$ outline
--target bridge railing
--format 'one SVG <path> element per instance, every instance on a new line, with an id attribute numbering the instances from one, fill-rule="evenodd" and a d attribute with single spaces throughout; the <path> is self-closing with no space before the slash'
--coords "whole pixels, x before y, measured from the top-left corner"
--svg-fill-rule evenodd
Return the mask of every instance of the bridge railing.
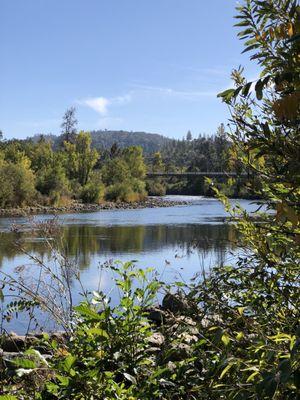
<path id="1" fill-rule="evenodd" d="M 235 172 L 150 172 L 146 174 L 148 178 L 155 177 L 191 177 L 195 176 L 195 177 L 199 176 L 208 177 L 225 177 L 248 176 L 248 174 L 246 173 L 239 173 L 239 174 Z"/>

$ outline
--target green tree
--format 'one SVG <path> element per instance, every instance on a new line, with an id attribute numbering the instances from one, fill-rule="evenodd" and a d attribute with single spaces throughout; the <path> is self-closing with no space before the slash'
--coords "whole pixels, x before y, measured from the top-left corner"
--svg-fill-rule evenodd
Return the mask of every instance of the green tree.
<path id="1" fill-rule="evenodd" d="M 145 178 L 146 172 L 146 166 L 144 162 L 143 153 L 143 151 L 141 147 L 137 146 L 131 146 L 123 150 L 123 156 L 124 160 L 129 168 L 131 177 L 143 180 Z"/>
<path id="2" fill-rule="evenodd" d="M 166 194 L 166 184 L 163 177 L 153 177 L 147 180 L 147 182 L 146 189 L 147 187 L 147 192 L 151 195 L 158 196 L 162 196 Z M 156 152 L 155 154 L 154 152 L 153 158 L 151 163 L 151 167 L 150 167 L 153 173 L 160 173 L 165 171 L 165 165 L 163 161 L 162 156 L 160 152 Z"/>
<path id="3" fill-rule="evenodd" d="M 59 161 L 58 157 L 55 157 L 52 163 L 44 167 L 37 172 L 37 182 L 36 187 L 39 192 L 44 195 L 49 196 L 51 203 L 59 204 L 62 197 L 66 197 L 70 195 L 70 184 L 68 179 L 66 175 L 66 172 L 63 166 Z"/>
<path id="4" fill-rule="evenodd" d="M 117 183 L 121 183 L 127 181 L 130 176 L 130 172 L 129 168 L 127 164 L 123 158 L 115 158 L 113 159 L 108 161 L 104 166 L 101 171 L 102 173 L 103 181 L 107 186 L 112 185 Z"/>
<path id="5" fill-rule="evenodd" d="M 9 207 L 25 206 L 34 203 L 36 191 L 35 190 L 35 177 L 33 172 L 30 168 L 30 161 L 25 157 L 16 164 L 10 162 L 0 161 L 0 206 L 4 208 Z"/>
<path id="6" fill-rule="evenodd" d="M 28 151 L 27 154 L 31 161 L 31 167 L 36 173 L 44 168 L 48 168 L 53 162 L 55 156 L 52 147 L 51 142 L 47 141 L 42 137 L 37 143 L 30 146 Z"/>
<path id="7" fill-rule="evenodd" d="M 165 168 L 161 153 L 159 152 L 155 152 L 157 153 L 154 153 L 152 164 L 152 171 L 155 172 L 162 172 L 166 169 Z"/>
<path id="8" fill-rule="evenodd" d="M 192 139 L 192 134 L 190 130 L 187 132 L 186 139 L 187 141 L 191 141 Z"/>
<path id="9" fill-rule="evenodd" d="M 143 155 L 141 147 L 131 146 L 123 150 L 120 155 L 108 160 L 101 170 L 104 183 L 108 186 L 106 193 L 106 198 L 110 200 L 130 202 L 141 200 L 146 196 L 145 185 L 144 179 L 146 174 L 146 166 L 144 162 Z"/>
<path id="10" fill-rule="evenodd" d="M 88 181 L 91 173 L 93 169 L 96 164 L 99 157 L 97 150 L 91 148 L 91 135 L 87 132 L 82 131 L 76 136 L 75 143 L 65 142 L 64 143 L 65 148 L 67 156 L 66 157 L 66 168 L 68 172 L 69 177 L 77 179 L 81 185 L 85 185 Z"/>

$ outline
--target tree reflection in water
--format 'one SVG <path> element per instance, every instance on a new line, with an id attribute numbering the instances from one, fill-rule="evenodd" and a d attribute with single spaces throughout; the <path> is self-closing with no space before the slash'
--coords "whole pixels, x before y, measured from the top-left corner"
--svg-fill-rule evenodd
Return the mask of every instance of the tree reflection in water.
<path id="1" fill-rule="evenodd" d="M 234 249 L 236 238 L 236 233 L 230 224 L 202 224 L 168 225 L 120 226 L 112 226 L 108 227 L 83 225 L 69 225 L 61 227 L 62 242 L 67 255 L 77 260 L 80 270 L 88 269 L 91 265 L 91 258 L 96 256 L 114 258 L 115 255 L 126 254 L 135 254 L 138 260 L 140 253 L 157 252 L 163 257 L 164 249 L 173 249 L 175 257 L 189 257 L 196 252 L 200 258 L 205 258 L 209 253 L 213 253 L 218 263 L 223 263 L 227 250 Z M 22 259 L 22 252 L 15 244 L 16 240 L 20 241 L 27 252 L 36 254 L 43 258 L 49 256 L 49 249 L 43 239 L 29 232 L 17 233 L 3 231 L 0 235 L 0 268 L 6 260 Z"/>

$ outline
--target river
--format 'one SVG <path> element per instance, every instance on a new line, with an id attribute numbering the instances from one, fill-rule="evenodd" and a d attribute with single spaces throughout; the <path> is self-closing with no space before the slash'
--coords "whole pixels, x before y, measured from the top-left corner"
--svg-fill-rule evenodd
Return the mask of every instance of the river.
<path id="1" fill-rule="evenodd" d="M 90 213 L 66 214 L 57 217 L 61 226 L 61 235 L 66 253 L 76 264 L 80 271 L 80 279 L 86 290 L 95 290 L 99 288 L 114 297 L 111 277 L 100 268 L 103 263 L 118 260 L 124 261 L 137 260 L 137 265 L 143 268 L 152 267 L 158 272 L 161 279 L 167 282 L 178 280 L 187 282 L 197 273 L 207 273 L 215 264 L 235 262 L 237 233 L 227 219 L 228 216 L 219 202 L 212 198 L 181 196 L 168 196 L 165 200 L 188 200 L 191 204 L 163 208 L 128 210 L 102 211 Z M 31 278 L 37 276 L 38 267 L 15 245 L 16 240 L 22 240 L 22 245 L 27 253 L 37 256 L 46 263 L 52 262 L 49 257 L 50 253 L 42 237 L 37 237 L 29 228 L 33 221 L 21 217 L 17 218 L 0 218 L 0 268 L 3 273 L 14 274 L 15 268 L 21 266 Z M 27 320 L 19 316 L 18 320 L 11 320 L 10 329 L 24 332 Z M 71 286 L 75 302 L 80 301 L 80 288 L 77 281 L 73 279 Z M 257 206 L 248 200 L 239 200 L 240 205 L 250 211 L 256 210 Z M 21 233 L 14 233 L 10 230 L 12 223 L 21 226 Z M 41 221 L 49 220 L 50 215 L 38 215 L 34 220 Z"/>

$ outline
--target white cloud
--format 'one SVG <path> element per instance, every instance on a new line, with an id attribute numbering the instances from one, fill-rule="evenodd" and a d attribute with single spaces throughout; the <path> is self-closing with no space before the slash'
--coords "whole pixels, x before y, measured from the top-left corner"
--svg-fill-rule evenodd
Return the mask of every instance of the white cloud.
<path id="1" fill-rule="evenodd" d="M 88 98 L 83 100 L 81 100 L 77 102 L 81 105 L 84 105 L 92 109 L 98 113 L 102 115 L 106 115 L 108 111 L 108 105 L 110 104 L 110 100 L 104 97 L 96 97 L 92 98 Z"/>
<path id="2" fill-rule="evenodd" d="M 103 116 L 104 116 L 108 115 L 109 107 L 113 106 L 120 105 L 128 104 L 131 100 L 132 99 L 131 94 L 126 94 L 124 95 L 111 98 L 102 97 L 92 97 L 84 99 L 77 101 L 77 104 L 89 107 L 98 113 Z"/>

